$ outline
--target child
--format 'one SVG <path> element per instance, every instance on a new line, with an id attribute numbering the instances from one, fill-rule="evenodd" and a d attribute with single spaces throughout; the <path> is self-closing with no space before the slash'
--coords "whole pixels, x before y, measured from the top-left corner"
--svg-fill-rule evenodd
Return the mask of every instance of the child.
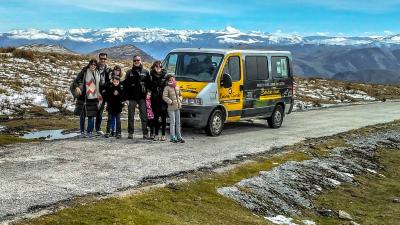
<path id="1" fill-rule="evenodd" d="M 155 140 L 154 137 L 154 130 L 155 126 L 154 119 L 154 114 L 152 110 L 151 99 L 151 92 L 149 91 L 146 96 L 146 101 L 147 119 L 147 125 L 150 129 L 150 139 Z"/>
<path id="2" fill-rule="evenodd" d="M 181 133 L 180 116 L 180 111 L 182 100 L 182 98 L 181 93 L 174 76 L 173 75 L 169 75 L 166 77 L 167 85 L 164 89 L 163 94 L 163 100 L 167 103 L 168 107 L 167 111 L 170 119 L 170 137 L 171 135 L 170 141 L 174 143 L 178 143 L 179 142 L 183 143 L 185 142 L 182 137 Z"/>
<path id="3" fill-rule="evenodd" d="M 114 76 L 113 75 L 111 84 L 108 85 L 106 91 L 107 112 L 111 115 L 108 120 L 107 123 L 107 131 L 105 135 L 106 139 L 107 138 L 111 135 L 116 134 L 116 138 L 119 139 L 121 138 L 121 124 L 120 115 L 122 111 L 123 105 L 123 98 L 122 87 L 120 83 L 120 77 L 118 76 Z M 111 129 L 111 134 L 110 132 Z"/>

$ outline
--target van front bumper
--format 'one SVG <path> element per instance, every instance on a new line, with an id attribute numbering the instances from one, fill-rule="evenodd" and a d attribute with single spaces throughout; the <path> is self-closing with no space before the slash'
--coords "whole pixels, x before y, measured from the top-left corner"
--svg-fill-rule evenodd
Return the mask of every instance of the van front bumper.
<path id="1" fill-rule="evenodd" d="M 198 128 L 202 128 L 206 127 L 209 117 L 211 113 L 215 108 L 215 106 L 193 106 L 183 105 L 180 111 L 181 119 L 181 123 L 188 126 Z"/>

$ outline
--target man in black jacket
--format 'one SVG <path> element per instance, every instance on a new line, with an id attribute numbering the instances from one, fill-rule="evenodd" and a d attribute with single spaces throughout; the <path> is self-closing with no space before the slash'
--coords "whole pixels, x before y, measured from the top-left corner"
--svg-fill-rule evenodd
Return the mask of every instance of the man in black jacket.
<path id="1" fill-rule="evenodd" d="M 133 68 L 127 71 L 125 79 L 123 83 L 125 99 L 129 101 L 128 110 L 128 139 L 133 139 L 134 127 L 134 118 L 136 105 L 140 106 L 139 107 L 139 113 L 142 127 L 143 137 L 144 139 L 148 139 L 147 119 L 146 100 L 147 91 L 149 90 L 150 78 L 149 71 L 144 68 L 140 56 L 136 55 L 133 58 Z"/>
<path id="2" fill-rule="evenodd" d="M 110 84 L 111 80 L 110 75 L 111 77 L 112 69 L 108 68 L 106 63 L 107 61 L 107 53 L 100 53 L 99 56 L 99 64 L 97 68 L 99 72 L 100 76 L 100 82 L 99 84 L 100 88 L 100 92 L 102 96 L 105 94 L 106 88 L 108 84 Z M 97 135 L 101 135 L 105 134 L 101 131 L 101 126 L 103 113 L 105 104 L 105 101 L 103 100 L 97 113 L 96 118 L 95 127 Z"/>

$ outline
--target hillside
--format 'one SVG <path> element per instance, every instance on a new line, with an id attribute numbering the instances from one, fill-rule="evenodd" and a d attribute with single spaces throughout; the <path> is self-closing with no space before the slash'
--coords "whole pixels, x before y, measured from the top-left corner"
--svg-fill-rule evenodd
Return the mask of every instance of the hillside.
<path id="1" fill-rule="evenodd" d="M 339 80 L 351 81 L 360 82 L 370 83 L 391 84 L 400 84 L 400 72 L 391 70 L 375 69 L 370 69 L 368 70 L 362 70 L 354 72 L 349 72 L 351 71 L 338 73 L 333 76 L 332 79 Z"/>
<path id="2" fill-rule="evenodd" d="M 143 61 L 151 63 L 155 60 L 154 58 L 139 48 L 133 45 L 128 44 L 126 45 L 122 45 L 113 47 L 105 48 L 100 49 L 90 53 L 90 55 L 96 56 L 100 53 L 103 52 L 107 53 L 109 58 L 118 59 L 122 59 L 131 60 L 134 55 L 140 55 Z"/>
<path id="3" fill-rule="evenodd" d="M 70 54 L 72 54 L 76 55 L 77 53 L 70 50 L 60 45 L 55 45 L 37 44 L 33 44 L 29 45 L 25 45 L 18 47 L 18 49 L 25 50 L 35 51 L 39 52 L 48 53 Z"/>

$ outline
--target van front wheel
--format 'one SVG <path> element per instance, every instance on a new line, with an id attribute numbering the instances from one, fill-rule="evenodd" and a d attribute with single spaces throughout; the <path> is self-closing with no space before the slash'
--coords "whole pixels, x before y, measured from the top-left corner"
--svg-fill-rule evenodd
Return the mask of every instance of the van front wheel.
<path id="1" fill-rule="evenodd" d="M 222 111 L 218 109 L 217 109 L 213 111 L 208 120 L 207 126 L 206 126 L 205 130 L 208 136 L 219 136 L 221 133 L 223 129 L 224 123 L 224 117 Z"/>
<path id="2" fill-rule="evenodd" d="M 277 105 L 274 110 L 271 116 L 272 117 L 267 118 L 267 121 L 270 128 L 274 128 L 274 129 L 282 127 L 281 126 L 283 121 L 284 113 L 283 109 L 281 105 Z"/>

